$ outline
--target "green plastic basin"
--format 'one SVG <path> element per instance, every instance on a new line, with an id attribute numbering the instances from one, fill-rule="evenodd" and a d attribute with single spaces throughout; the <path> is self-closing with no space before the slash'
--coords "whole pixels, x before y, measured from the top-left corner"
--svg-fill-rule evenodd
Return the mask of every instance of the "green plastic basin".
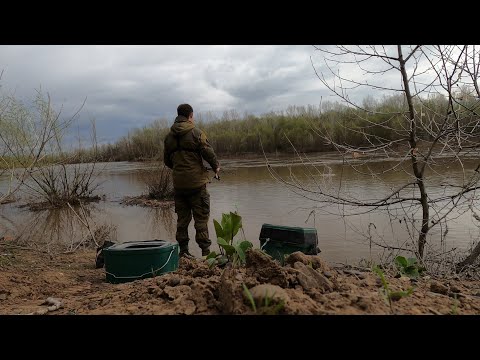
<path id="1" fill-rule="evenodd" d="M 179 252 L 178 243 L 174 243 L 163 240 L 148 240 L 146 241 L 139 241 L 116 244 L 103 250 L 105 262 L 106 281 L 110 283 L 122 283 L 156 276 L 177 270 L 179 259 Z"/>

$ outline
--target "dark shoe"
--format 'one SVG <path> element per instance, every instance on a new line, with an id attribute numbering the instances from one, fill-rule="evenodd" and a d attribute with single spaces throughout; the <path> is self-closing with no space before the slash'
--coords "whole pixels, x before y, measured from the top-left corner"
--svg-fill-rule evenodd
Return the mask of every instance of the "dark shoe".
<path id="1" fill-rule="evenodd" d="M 188 252 L 188 250 L 186 251 L 180 251 L 179 255 L 180 259 L 182 257 L 190 258 L 191 259 L 196 258 L 193 255 Z"/>
<path id="2" fill-rule="evenodd" d="M 210 251 L 207 247 L 206 249 L 202 249 L 202 257 L 205 256 L 209 255 L 210 253 Z"/>

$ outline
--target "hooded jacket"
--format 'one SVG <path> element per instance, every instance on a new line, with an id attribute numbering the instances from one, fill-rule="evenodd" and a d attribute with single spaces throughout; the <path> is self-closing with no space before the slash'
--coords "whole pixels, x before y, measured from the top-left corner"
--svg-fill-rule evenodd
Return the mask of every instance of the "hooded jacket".
<path id="1" fill-rule="evenodd" d="M 209 178 L 208 171 L 203 163 L 203 159 L 208 162 L 212 169 L 216 170 L 219 166 L 215 153 L 204 132 L 198 128 L 184 116 L 177 116 L 174 123 L 164 141 L 164 161 L 165 165 L 173 170 L 173 184 L 175 189 L 197 189 L 209 182 Z"/>

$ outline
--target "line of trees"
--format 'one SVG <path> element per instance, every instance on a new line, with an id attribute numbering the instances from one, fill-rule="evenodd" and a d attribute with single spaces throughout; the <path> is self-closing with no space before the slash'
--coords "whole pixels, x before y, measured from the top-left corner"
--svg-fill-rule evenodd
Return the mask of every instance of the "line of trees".
<path id="1" fill-rule="evenodd" d="M 360 149 L 389 141 L 400 140 L 400 135 L 404 129 L 404 106 L 405 100 L 402 93 L 378 99 L 368 97 L 364 99 L 362 109 L 356 108 L 336 102 L 324 102 L 317 106 L 291 106 L 283 111 L 271 112 L 258 116 L 250 114 L 241 115 L 234 110 L 225 112 L 220 118 L 210 113 L 196 115 L 196 125 L 206 132 L 209 139 L 217 154 L 226 156 L 252 153 L 261 154 L 263 149 L 269 153 L 287 153 L 292 151 L 289 139 L 299 152 L 318 152 L 331 151 L 337 149 L 311 129 L 320 127 L 335 144 L 343 144 Z M 158 160 L 162 158 L 163 140 L 167 134 L 172 122 L 161 118 L 142 128 L 137 128 L 113 144 L 99 145 L 96 153 L 98 161 L 127 161 Z M 413 102 L 416 111 L 425 121 L 436 123 L 449 107 L 449 99 L 439 94 Z M 475 97 L 468 88 L 458 89 L 458 96 L 467 107 L 476 103 Z M 431 141 L 431 133 L 420 127 L 417 132 L 419 140 Z M 92 157 L 90 150 L 85 149 L 75 158 L 87 161 Z M 473 114 L 462 117 L 462 121 L 471 125 Z M 363 133 L 367 127 L 371 138 L 366 138 Z M 364 108 L 369 110 L 366 118 Z"/>

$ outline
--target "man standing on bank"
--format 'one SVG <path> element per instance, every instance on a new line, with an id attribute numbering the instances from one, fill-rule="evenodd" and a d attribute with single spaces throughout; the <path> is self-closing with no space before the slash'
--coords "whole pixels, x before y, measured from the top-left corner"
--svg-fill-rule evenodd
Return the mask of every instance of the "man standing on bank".
<path id="1" fill-rule="evenodd" d="M 196 233 L 195 239 L 202 251 L 202 256 L 209 255 L 211 242 L 208 231 L 208 223 L 210 212 L 210 196 L 205 185 L 209 182 L 208 170 L 203 163 L 203 159 L 207 161 L 215 172 L 217 177 L 220 169 L 215 153 L 204 132 L 195 127 L 193 109 L 189 104 L 180 104 L 177 109 L 177 116 L 169 132 L 164 141 L 164 162 L 166 166 L 173 170 L 173 178 L 175 209 L 177 216 L 177 226 L 176 239 L 179 244 L 180 256 L 194 257 L 188 251 L 189 238 L 188 228 L 193 216 Z"/>

